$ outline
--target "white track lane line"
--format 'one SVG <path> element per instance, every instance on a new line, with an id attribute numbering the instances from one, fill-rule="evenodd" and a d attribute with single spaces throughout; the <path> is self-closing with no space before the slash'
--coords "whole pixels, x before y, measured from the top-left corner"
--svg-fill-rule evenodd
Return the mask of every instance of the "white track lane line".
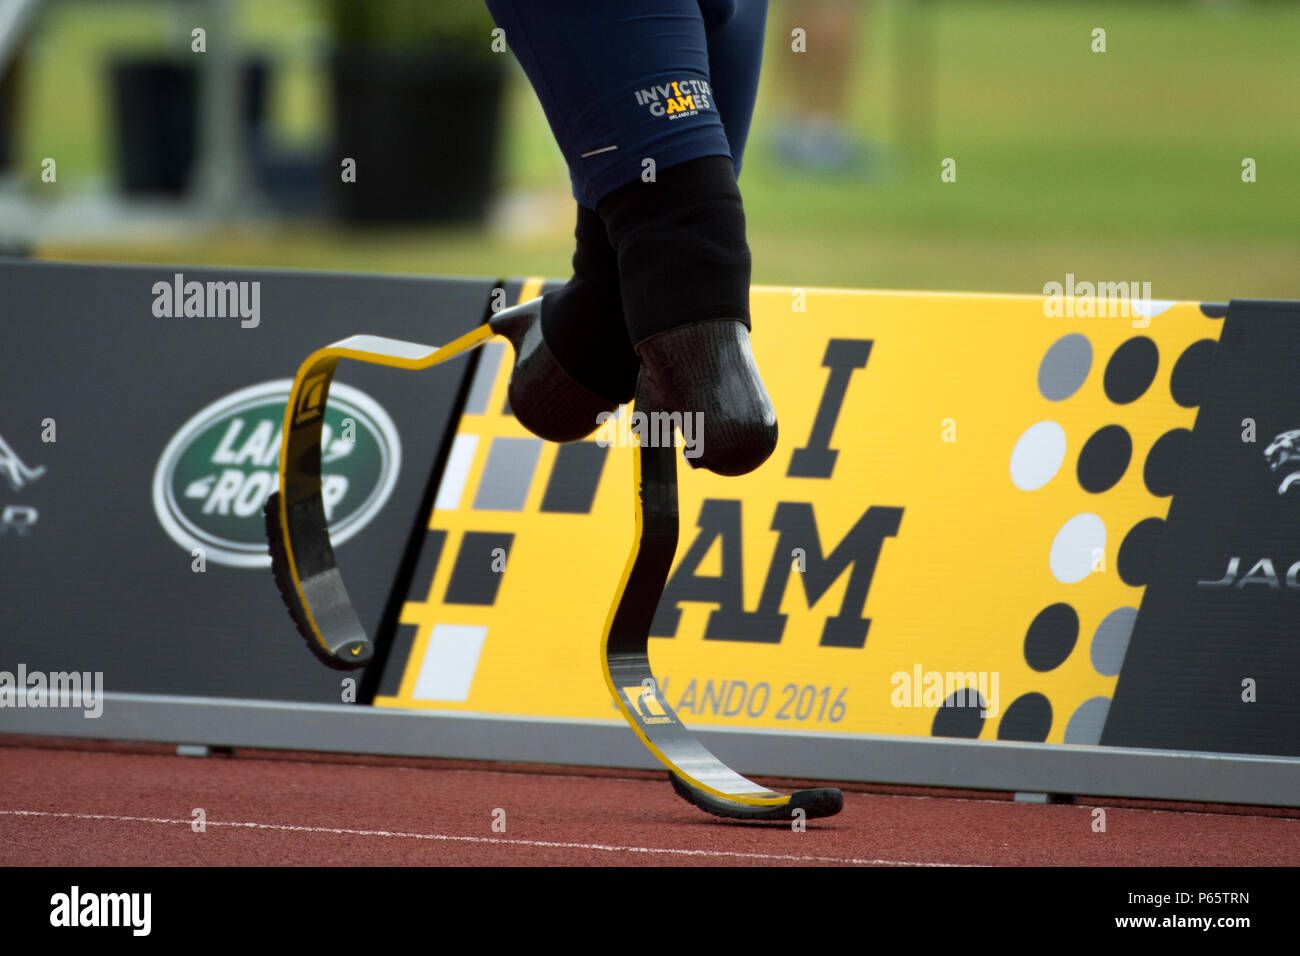
<path id="1" fill-rule="evenodd" d="M 622 846 L 585 843 L 475 837 L 471 836 L 304 826 L 250 822 L 218 821 L 206 820 L 207 827 L 227 827 L 309 833 L 458 842 L 507 846 L 524 846 L 613 852 L 800 862 L 913 867 L 951 867 L 964 865 L 955 864 L 783 854 Z M 117 815 L 20 810 L 0 810 L 0 815 L 9 816 L 93 820 L 190 826 L 194 821 L 187 819 L 153 818 Z"/>
<path id="2" fill-rule="evenodd" d="M 400 764 L 356 763 L 325 760 L 314 761 L 286 759 L 272 757 L 246 757 L 245 760 L 308 767 L 323 767 L 375 770 L 394 770 L 413 773 L 444 773 L 510 776 L 531 776 L 563 780 L 586 779 L 659 784 L 658 780 L 642 777 L 535 771 L 405 766 Z M 1252 820 L 1283 820 L 1300 825 L 1300 817 L 1175 808 L 1132 806 L 1116 806 L 1095 795 L 1078 795 L 1074 803 L 1059 806 L 1087 809 L 1099 807 L 1117 811 L 1152 814 L 1171 814 Z M 1034 807 L 1043 805 L 1021 803 L 998 797 L 963 797 L 930 794 L 884 793 L 867 790 L 850 790 L 845 792 L 859 797 L 910 800 L 945 801 Z M 66 750 L 73 753 L 119 755 L 109 751 L 87 748 Z M 175 759 L 174 753 L 140 754 L 129 753 L 124 755 Z M 965 864 L 939 864 L 899 863 L 895 865 L 974 866 Z M 1120 798 L 1139 802 L 1142 798 Z M 25 746 L 14 749 L 34 749 Z"/>

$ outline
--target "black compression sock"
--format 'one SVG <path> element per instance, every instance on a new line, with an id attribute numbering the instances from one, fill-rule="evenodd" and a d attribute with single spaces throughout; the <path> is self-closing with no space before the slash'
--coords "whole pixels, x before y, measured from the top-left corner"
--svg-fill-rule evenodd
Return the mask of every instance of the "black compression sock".
<path id="1" fill-rule="evenodd" d="M 596 207 L 617 258 L 621 298 L 630 341 L 635 345 L 652 336 L 686 323 L 731 317 L 749 326 L 748 302 L 752 259 L 746 242 L 744 211 L 730 156 L 707 156 L 657 170 L 655 182 L 632 181 L 604 197 Z"/>
<path id="2" fill-rule="evenodd" d="M 607 238 L 604 225 L 595 211 L 580 205 L 575 230 L 577 243 L 573 257 L 573 275 L 562 289 L 545 294 L 542 305 L 542 332 L 556 360 L 578 382 L 592 392 L 616 404 L 630 401 L 634 395 L 640 361 L 633 348 L 624 319 L 616 255 Z"/>

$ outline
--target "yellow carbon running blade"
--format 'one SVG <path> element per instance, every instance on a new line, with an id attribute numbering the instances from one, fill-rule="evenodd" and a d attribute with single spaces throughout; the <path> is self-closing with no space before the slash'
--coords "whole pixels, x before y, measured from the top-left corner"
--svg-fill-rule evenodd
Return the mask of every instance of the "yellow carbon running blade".
<path id="1" fill-rule="evenodd" d="M 279 490 L 270 496 L 264 510 L 275 581 L 291 615 L 312 652 L 325 664 L 340 669 L 356 669 L 371 661 L 374 650 L 347 594 L 331 545 L 321 492 L 321 430 L 330 387 L 339 361 L 346 359 L 410 371 L 426 370 L 480 346 L 494 336 L 489 324 L 485 323 L 444 346 L 436 347 L 373 335 L 354 335 L 314 352 L 297 370 L 285 412 L 280 459 Z"/>
<path id="2" fill-rule="evenodd" d="M 605 683 L 626 720 L 649 750 L 668 768 L 675 791 L 685 800 L 715 815 L 739 819 L 782 820 L 831 816 L 840 811 L 844 800 L 838 789 L 818 788 L 788 794 L 770 790 L 737 773 L 709 751 L 678 717 L 660 691 L 648 658 L 648 633 L 671 568 L 678 541 L 676 449 L 644 444 L 633 450 L 633 465 L 636 538 L 606 622 L 601 659 Z M 646 411 L 649 405 L 639 391 L 636 401 L 638 410 Z"/>

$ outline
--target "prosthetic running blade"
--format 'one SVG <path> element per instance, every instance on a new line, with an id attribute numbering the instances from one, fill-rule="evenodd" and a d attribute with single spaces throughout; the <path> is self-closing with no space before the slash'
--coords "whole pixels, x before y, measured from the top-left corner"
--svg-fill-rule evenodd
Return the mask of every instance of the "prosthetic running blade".
<path id="1" fill-rule="evenodd" d="M 808 789 L 789 794 L 769 790 L 738 774 L 707 749 L 681 721 L 663 697 L 648 661 L 648 640 L 651 623 L 666 584 L 678 542 L 676 448 L 643 445 L 633 450 L 635 497 L 636 538 L 606 623 L 602 662 L 605 681 L 620 710 L 647 748 L 668 768 L 674 790 L 687 801 L 712 814 L 736 819 L 784 820 L 830 816 L 842 810 L 843 799 L 840 790 L 829 788 Z M 648 412 L 648 401 L 639 389 L 636 403 L 639 410 Z"/>
<path id="2" fill-rule="evenodd" d="M 298 369 L 286 407 L 280 458 L 279 489 L 269 497 L 264 507 L 269 547 L 276 584 L 293 620 L 314 655 L 331 668 L 350 670 L 364 666 L 373 657 L 373 648 L 347 594 L 330 541 L 321 492 L 321 431 L 329 389 L 339 360 L 348 359 L 411 371 L 425 370 L 478 347 L 493 336 L 490 324 L 486 323 L 441 348 L 371 335 L 354 335 L 314 352 Z"/>
<path id="3" fill-rule="evenodd" d="M 767 789 L 734 772 L 711 753 L 679 719 L 660 694 L 646 653 L 649 630 L 676 550 L 678 530 L 675 448 L 642 447 L 633 452 L 637 535 L 604 629 L 601 660 L 605 681 L 621 712 L 645 745 L 669 769 L 674 791 L 696 806 L 717 816 L 757 820 L 829 817 L 842 809 L 842 795 L 836 789 L 812 789 L 786 794 Z M 286 409 L 281 448 L 279 490 L 270 496 L 264 508 L 274 577 L 292 619 L 314 655 L 329 667 L 348 670 L 363 667 L 373 657 L 373 648 L 347 594 L 330 541 L 321 492 L 321 431 L 329 389 L 339 360 L 346 359 L 411 371 L 428 369 L 482 345 L 498 332 L 511 339 L 512 308 L 441 348 L 370 335 L 354 335 L 313 353 L 297 370 Z"/>

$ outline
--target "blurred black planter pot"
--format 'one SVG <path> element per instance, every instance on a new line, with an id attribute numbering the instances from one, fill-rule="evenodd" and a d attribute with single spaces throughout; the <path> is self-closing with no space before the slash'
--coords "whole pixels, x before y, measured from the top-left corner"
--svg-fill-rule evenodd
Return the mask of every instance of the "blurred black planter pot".
<path id="1" fill-rule="evenodd" d="M 188 183 L 198 150 L 200 77 L 196 63 L 165 59 L 118 60 L 110 66 L 115 109 L 115 124 L 121 188 L 129 195 L 182 195 Z M 265 106 L 267 63 L 250 59 L 241 68 L 241 112 L 246 149 L 255 148 L 260 139 Z"/>
<path id="2" fill-rule="evenodd" d="M 0 173 L 6 172 L 17 163 L 17 134 L 19 122 L 19 107 L 22 91 L 23 57 L 20 55 L 12 60 L 8 68 L 0 70 Z"/>
<path id="3" fill-rule="evenodd" d="M 483 222 L 494 191 L 505 73 L 497 57 L 488 60 L 439 55 L 401 57 L 345 48 L 333 56 L 332 75 L 338 155 L 332 177 L 338 215 L 348 223 Z M 356 182 L 342 182 L 343 161 L 350 158 L 356 161 Z"/>

